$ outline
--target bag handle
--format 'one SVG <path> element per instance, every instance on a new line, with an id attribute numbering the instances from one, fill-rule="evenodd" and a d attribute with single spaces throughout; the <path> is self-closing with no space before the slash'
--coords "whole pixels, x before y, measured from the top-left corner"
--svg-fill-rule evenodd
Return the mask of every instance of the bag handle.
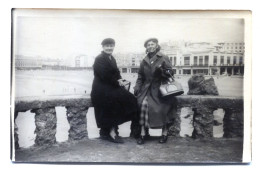
<path id="1" fill-rule="evenodd" d="M 167 83 L 170 84 L 170 82 L 171 82 L 176 80 L 174 80 L 174 77 L 171 75 L 171 73 L 169 72 L 169 70 L 166 71 L 170 75 L 170 78 L 168 78 L 168 82 Z M 162 85 L 162 80 L 161 80 L 161 85 Z M 169 82 L 169 79 L 171 79 Z M 171 81 L 171 80 L 173 80 Z"/>

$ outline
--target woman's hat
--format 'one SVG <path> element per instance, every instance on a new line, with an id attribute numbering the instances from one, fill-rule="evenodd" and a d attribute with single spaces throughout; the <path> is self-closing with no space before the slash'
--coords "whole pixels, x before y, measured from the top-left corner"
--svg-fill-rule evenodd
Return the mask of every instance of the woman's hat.
<path id="1" fill-rule="evenodd" d="M 144 47 L 146 47 L 148 42 L 151 41 L 156 42 L 154 43 L 158 44 L 158 39 L 156 38 L 150 38 L 146 40 L 144 44 Z"/>
<path id="2" fill-rule="evenodd" d="M 101 42 L 102 47 L 103 46 L 109 44 L 114 44 L 115 46 L 115 40 L 111 38 L 107 38 L 105 39 Z"/>

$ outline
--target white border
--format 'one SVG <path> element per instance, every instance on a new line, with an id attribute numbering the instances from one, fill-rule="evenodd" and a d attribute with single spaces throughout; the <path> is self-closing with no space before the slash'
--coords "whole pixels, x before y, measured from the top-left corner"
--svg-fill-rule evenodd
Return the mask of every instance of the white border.
<path id="1" fill-rule="evenodd" d="M 224 0 L 212 1 L 204 0 L 186 1 L 188 0 L 177 1 L 169 0 L 163 1 L 154 0 L 146 1 L 135 0 L 127 1 L 119 1 L 111 0 L 107 1 L 103 0 L 88 1 L 84 0 L 63 1 L 45 0 L 33 1 L 35 0 L 10 0 L 1 3 L 0 10 L 1 27 L 0 38 L 0 44 L 2 60 L 1 63 L 1 88 L 0 92 L 1 98 L 1 115 L 2 113 L 1 121 L 4 122 L 0 127 L 2 132 L 1 137 L 0 158 L 1 168 L 9 172 L 45 172 L 49 171 L 54 172 L 62 171 L 62 172 L 85 171 L 89 172 L 93 171 L 97 172 L 101 171 L 105 172 L 109 171 L 118 172 L 143 172 L 163 172 L 167 171 L 182 172 L 192 172 L 196 171 L 219 172 L 221 171 L 226 172 L 258 172 L 260 167 L 259 160 L 260 149 L 259 136 L 259 123 L 260 121 L 258 105 L 259 88 L 260 88 L 258 75 L 259 67 L 259 58 L 260 56 L 258 47 L 260 35 L 260 11 L 258 1 L 232 0 L 228 1 Z M 217 9 L 252 10 L 253 20 L 252 27 L 253 31 L 252 60 L 252 115 L 252 125 L 253 131 L 252 135 L 253 147 L 252 163 L 250 165 L 216 166 L 162 166 L 158 167 L 122 166 L 98 166 L 66 165 L 44 165 L 12 164 L 10 161 L 10 136 L 9 132 L 10 112 L 10 57 L 10 52 L 11 32 L 10 28 L 11 20 L 11 8 L 103 8 L 126 9 Z"/>

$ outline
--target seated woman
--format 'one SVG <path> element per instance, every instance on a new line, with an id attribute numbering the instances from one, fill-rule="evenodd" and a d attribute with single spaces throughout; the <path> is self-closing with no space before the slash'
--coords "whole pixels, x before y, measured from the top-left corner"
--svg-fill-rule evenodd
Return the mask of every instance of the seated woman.
<path id="1" fill-rule="evenodd" d="M 94 73 L 94 79 L 91 94 L 91 99 L 94 107 L 96 122 L 99 129 L 100 127 L 100 135 L 101 139 L 108 140 L 117 143 L 123 143 L 122 139 L 118 133 L 118 125 L 126 122 L 132 120 L 131 129 L 133 133 L 134 128 L 138 128 L 137 101 L 134 95 L 129 92 L 122 86 L 123 84 L 119 70 L 115 59 L 112 55 L 115 46 L 115 42 L 112 38 L 107 38 L 102 41 L 102 46 L 103 50 L 100 55 L 96 57 L 93 67 Z"/>
<path id="2" fill-rule="evenodd" d="M 144 46 L 145 46 L 147 55 L 143 60 L 140 65 L 138 76 L 135 87 L 134 88 L 134 92 L 137 97 L 140 114 L 141 135 L 137 142 L 139 144 L 144 144 L 144 136 L 149 136 L 148 129 L 151 128 L 158 129 L 162 129 L 162 134 L 159 143 L 164 143 L 167 141 L 167 137 L 168 129 L 167 125 L 172 122 L 176 111 L 176 103 L 175 105 L 176 98 L 172 96 L 162 97 L 162 96 L 159 90 L 161 83 L 168 79 L 173 74 L 172 65 L 168 57 L 160 52 L 160 47 L 156 38 L 152 38 L 145 41 Z"/>

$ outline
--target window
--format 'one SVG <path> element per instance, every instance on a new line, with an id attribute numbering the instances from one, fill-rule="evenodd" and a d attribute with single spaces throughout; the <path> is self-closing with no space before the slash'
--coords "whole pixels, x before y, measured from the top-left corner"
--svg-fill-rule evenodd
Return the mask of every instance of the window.
<path id="1" fill-rule="evenodd" d="M 239 59 L 239 63 L 240 65 L 243 64 L 243 59 L 242 55 Z"/>
<path id="2" fill-rule="evenodd" d="M 228 56 L 227 59 L 227 64 L 230 64 L 230 56 Z"/>
<path id="3" fill-rule="evenodd" d="M 183 72 L 183 74 L 191 74 L 191 70 L 187 69 L 184 69 Z"/>
<path id="4" fill-rule="evenodd" d="M 190 57 L 184 57 L 184 65 L 190 65 Z"/>
<path id="5" fill-rule="evenodd" d="M 224 56 L 221 56 L 221 64 L 224 64 Z"/>
<path id="6" fill-rule="evenodd" d="M 213 63 L 216 64 L 217 64 L 217 56 L 214 56 Z"/>
<path id="7" fill-rule="evenodd" d="M 196 56 L 194 56 L 194 65 L 197 65 L 198 57 Z"/>
<path id="8" fill-rule="evenodd" d="M 131 68 L 131 73 L 138 73 L 138 68 Z"/>
<path id="9" fill-rule="evenodd" d="M 204 64 L 207 66 L 208 66 L 209 60 L 209 56 L 205 56 L 205 60 Z"/>
<path id="10" fill-rule="evenodd" d="M 176 64 L 176 57 L 174 57 L 174 67 Z"/>
<path id="11" fill-rule="evenodd" d="M 236 56 L 234 56 L 233 59 L 233 64 L 237 64 L 236 60 Z"/>
<path id="12" fill-rule="evenodd" d="M 122 68 L 122 73 L 127 73 L 127 68 Z"/>
<path id="13" fill-rule="evenodd" d="M 172 57 L 170 57 L 170 60 L 172 64 Z"/>
<path id="14" fill-rule="evenodd" d="M 203 65 L 203 56 L 199 56 L 199 65 Z"/>

